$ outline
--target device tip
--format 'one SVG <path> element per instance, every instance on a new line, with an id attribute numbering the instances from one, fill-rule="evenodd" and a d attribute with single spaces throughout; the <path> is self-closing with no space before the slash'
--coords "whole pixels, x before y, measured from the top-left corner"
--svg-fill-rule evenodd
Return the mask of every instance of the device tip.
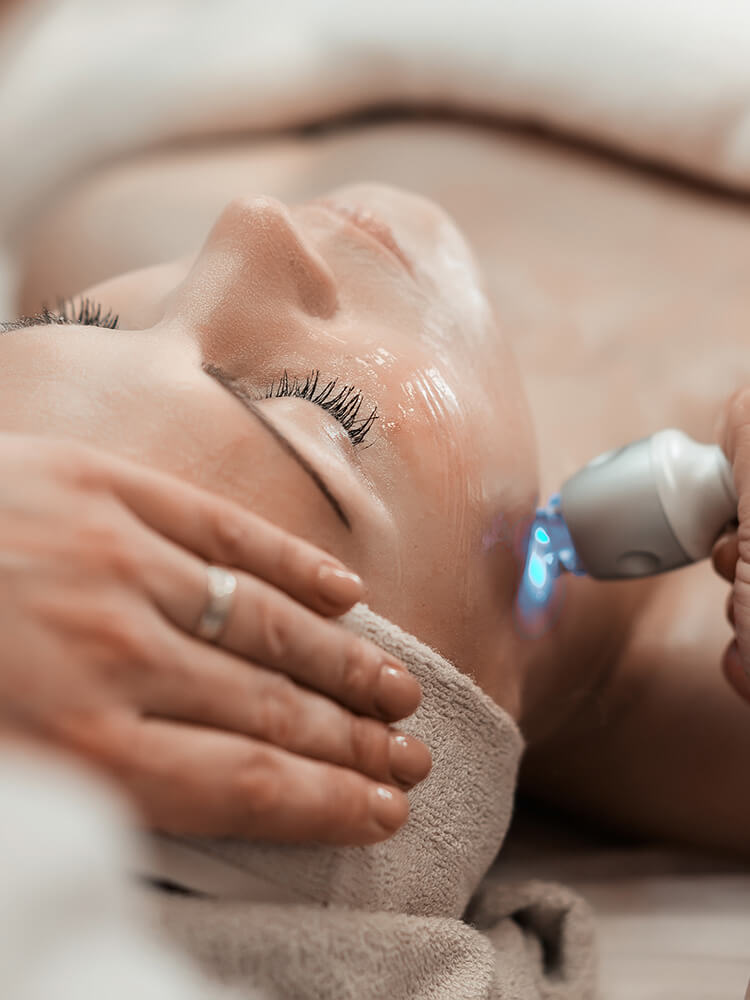
<path id="1" fill-rule="evenodd" d="M 556 581 L 562 572 L 569 572 L 575 575 L 586 575 L 577 555 L 561 510 L 559 494 L 554 494 L 545 506 L 537 509 L 535 518 L 529 529 L 525 563 L 516 599 L 515 610 L 519 626 L 528 637 L 539 636 L 550 624 L 550 608 L 556 589 Z"/>

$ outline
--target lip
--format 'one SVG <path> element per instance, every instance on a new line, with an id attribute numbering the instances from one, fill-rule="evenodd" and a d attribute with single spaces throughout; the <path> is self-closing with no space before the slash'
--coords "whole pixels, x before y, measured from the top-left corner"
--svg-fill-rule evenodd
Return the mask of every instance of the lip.
<path id="1" fill-rule="evenodd" d="M 334 214 L 341 217 L 376 241 L 379 245 L 387 250 L 390 256 L 395 257 L 411 276 L 415 277 L 412 263 L 397 241 L 391 227 L 368 208 L 354 205 L 346 205 L 328 198 L 316 199 L 316 203 Z"/>

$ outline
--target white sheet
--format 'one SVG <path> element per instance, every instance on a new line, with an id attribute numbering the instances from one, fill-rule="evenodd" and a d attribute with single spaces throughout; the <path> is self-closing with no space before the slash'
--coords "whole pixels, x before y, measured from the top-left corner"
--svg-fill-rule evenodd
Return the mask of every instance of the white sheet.
<path id="1" fill-rule="evenodd" d="M 128 873 L 140 865 L 143 846 L 136 843 L 127 827 L 130 816 L 122 803 L 94 777 L 65 762 L 20 752 L 4 743 L 0 747 L 0 996 L 5 1000 L 238 1000 L 236 995 L 206 982 L 185 957 L 170 948 L 155 927 Z"/>

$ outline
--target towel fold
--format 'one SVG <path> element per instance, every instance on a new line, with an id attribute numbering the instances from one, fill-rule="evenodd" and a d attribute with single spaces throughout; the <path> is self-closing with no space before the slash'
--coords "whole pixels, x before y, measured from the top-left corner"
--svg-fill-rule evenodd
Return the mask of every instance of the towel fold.
<path id="1" fill-rule="evenodd" d="M 481 930 L 457 919 L 368 912 L 337 907 L 321 909 L 303 905 L 245 904 L 238 902 L 170 896 L 161 901 L 162 920 L 168 934 L 200 963 L 207 974 L 250 998 L 258 988 L 270 1000 L 521 1000 L 592 1000 L 596 995 L 596 961 L 590 912 L 581 899 L 558 885 L 536 882 L 517 887 L 498 887 Z"/>
<path id="2" fill-rule="evenodd" d="M 341 621 L 402 660 L 423 685 L 423 704 L 399 727 L 430 745 L 434 766 L 428 778 L 409 793 L 411 813 L 406 826 L 387 842 L 360 848 L 301 847 L 214 840 L 158 838 L 158 861 L 146 873 L 174 880 L 206 896 L 163 895 L 158 901 L 164 928 L 216 978 L 247 990 L 259 988 L 279 1000 L 370 998 L 453 1000 L 557 998 L 583 1000 L 594 995 L 596 963 L 592 919 L 584 903 L 562 887 L 533 882 L 512 886 L 488 871 L 508 828 L 523 741 L 515 722 L 468 677 L 416 639 L 359 604 Z M 188 851 L 201 860 L 191 873 Z"/>

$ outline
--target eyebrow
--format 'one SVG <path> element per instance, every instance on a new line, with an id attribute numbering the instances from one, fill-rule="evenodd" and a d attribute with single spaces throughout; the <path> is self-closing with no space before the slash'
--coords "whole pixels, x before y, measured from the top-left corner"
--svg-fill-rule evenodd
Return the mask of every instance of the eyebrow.
<path id="1" fill-rule="evenodd" d="M 299 465 L 315 484 L 333 509 L 336 515 L 349 531 L 352 531 L 351 524 L 341 505 L 313 465 L 302 455 L 292 443 L 275 425 L 270 422 L 257 406 L 256 401 L 240 383 L 214 364 L 202 363 L 202 369 L 237 400 L 257 419 L 282 447 Z"/>

